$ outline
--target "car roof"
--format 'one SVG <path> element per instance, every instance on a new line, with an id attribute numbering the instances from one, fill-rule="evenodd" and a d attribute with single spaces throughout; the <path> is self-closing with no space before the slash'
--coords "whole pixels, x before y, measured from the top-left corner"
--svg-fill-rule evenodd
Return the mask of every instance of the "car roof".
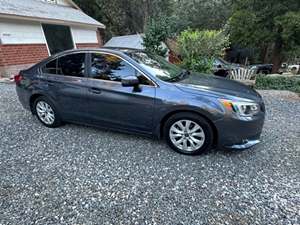
<path id="1" fill-rule="evenodd" d="M 54 54 L 43 60 L 39 63 L 37 65 L 50 61 L 54 59 L 62 56 L 65 55 L 76 53 L 83 53 L 87 52 L 98 51 L 115 54 L 117 55 L 121 55 L 125 53 L 128 53 L 129 49 L 125 49 L 109 48 L 83 48 L 81 49 L 73 49 L 64 51 Z"/>
<path id="2" fill-rule="evenodd" d="M 124 53 L 128 53 L 141 52 L 145 52 L 144 50 L 132 48 L 116 47 L 104 47 L 100 49 L 109 49 L 123 52 Z"/>
<path id="3" fill-rule="evenodd" d="M 125 48 L 107 47 L 104 47 L 100 48 L 90 48 L 74 49 L 68 50 L 58 53 L 54 55 L 51 56 L 55 57 L 61 55 L 75 53 L 94 51 L 100 51 L 110 53 L 120 54 L 121 53 L 129 53 L 140 52 L 144 52 L 143 50 L 135 49 Z"/>
<path id="4" fill-rule="evenodd" d="M 66 55 L 76 53 L 81 53 L 97 51 L 114 54 L 125 57 L 128 57 L 127 53 L 142 52 L 144 50 L 125 48 L 107 47 L 103 47 L 101 48 L 90 48 L 74 49 L 68 50 L 54 54 L 34 65 L 27 70 L 29 70 L 36 67 L 39 67 L 44 64 L 56 58 L 58 58 L 64 55 Z"/>

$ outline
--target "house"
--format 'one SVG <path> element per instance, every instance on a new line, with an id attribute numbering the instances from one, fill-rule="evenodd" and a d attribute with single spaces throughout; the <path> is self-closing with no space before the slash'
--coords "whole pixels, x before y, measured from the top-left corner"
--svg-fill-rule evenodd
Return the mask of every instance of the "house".
<path id="1" fill-rule="evenodd" d="M 77 48 L 97 48 L 103 45 L 101 34 L 105 28 L 103 24 L 95 20 L 84 13 L 80 9 L 73 1 L 69 0 L 0 0 L 0 77 L 8 77 L 16 74 L 19 70 L 24 69 L 51 55 L 65 50 Z"/>

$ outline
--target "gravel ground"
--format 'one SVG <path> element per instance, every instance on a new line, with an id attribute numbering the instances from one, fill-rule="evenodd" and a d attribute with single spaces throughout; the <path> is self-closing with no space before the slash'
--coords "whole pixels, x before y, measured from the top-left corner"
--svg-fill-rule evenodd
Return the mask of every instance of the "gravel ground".
<path id="1" fill-rule="evenodd" d="M 17 99 L 13 85 L 0 84 L 0 225 L 9 224 L 86 224 L 161 224 L 165 225 L 224 224 L 237 225 L 252 224 L 300 224 L 300 100 L 298 96 L 287 92 L 261 91 L 267 105 L 267 116 L 261 144 L 248 151 L 236 151 L 214 150 L 203 155 L 194 157 L 177 154 L 168 148 L 164 143 L 137 136 L 110 132 L 82 126 L 68 125 L 58 129 L 48 129 L 39 124 L 29 113 L 23 110 Z"/>

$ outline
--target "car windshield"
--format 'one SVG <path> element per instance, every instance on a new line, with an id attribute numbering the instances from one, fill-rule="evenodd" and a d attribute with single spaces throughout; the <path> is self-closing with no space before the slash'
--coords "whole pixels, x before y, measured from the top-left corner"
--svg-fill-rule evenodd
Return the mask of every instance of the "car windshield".
<path id="1" fill-rule="evenodd" d="M 164 81 L 172 81 L 183 76 L 184 70 L 175 65 L 170 63 L 164 58 L 160 56 L 154 55 L 148 53 L 142 52 L 128 52 L 127 54 L 143 67 L 146 70 L 154 76 Z"/>

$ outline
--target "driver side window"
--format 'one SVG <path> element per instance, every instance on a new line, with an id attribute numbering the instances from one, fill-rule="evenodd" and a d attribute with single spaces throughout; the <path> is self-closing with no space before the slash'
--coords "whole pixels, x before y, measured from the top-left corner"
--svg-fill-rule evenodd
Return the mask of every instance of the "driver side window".
<path id="1" fill-rule="evenodd" d="M 133 76 L 137 76 L 140 81 L 141 84 L 148 85 L 152 85 L 150 81 L 145 77 L 138 72 L 138 71 L 125 61 L 118 57 L 113 55 L 97 53 L 92 53 L 91 56 L 91 61 L 90 76 L 94 79 L 106 80 L 110 81 L 121 82 L 121 81 L 124 77 Z"/>

